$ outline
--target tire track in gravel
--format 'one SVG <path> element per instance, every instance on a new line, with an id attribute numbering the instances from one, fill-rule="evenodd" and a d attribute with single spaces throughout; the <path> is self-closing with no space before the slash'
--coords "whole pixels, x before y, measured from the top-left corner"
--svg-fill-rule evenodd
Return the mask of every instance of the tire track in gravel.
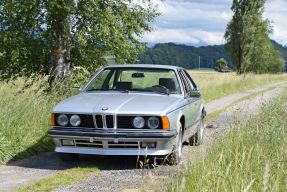
<path id="1" fill-rule="evenodd" d="M 243 101 L 235 105 L 225 112 L 220 115 L 213 121 L 208 123 L 215 125 L 221 125 L 213 129 L 206 129 L 204 144 L 199 147 L 191 147 L 185 146 L 183 152 L 183 162 L 178 166 L 156 166 L 156 168 L 146 169 L 137 169 L 137 158 L 133 157 L 106 157 L 92 156 L 82 157 L 80 162 L 76 163 L 68 163 L 60 161 L 55 153 L 48 153 L 5 165 L 0 166 L 0 191 L 15 191 L 20 187 L 25 185 L 32 181 L 36 181 L 58 172 L 75 166 L 84 161 L 89 161 L 96 165 L 100 163 L 106 165 L 101 168 L 100 174 L 96 175 L 91 175 L 85 179 L 65 188 L 56 190 L 57 191 L 104 191 L 137 191 L 137 189 L 142 189 L 151 190 L 159 187 L 163 187 L 168 181 L 187 167 L 190 163 L 195 162 L 195 160 L 204 156 L 213 139 L 222 134 L 226 130 L 228 130 L 229 125 L 236 120 L 246 120 L 254 113 L 258 112 L 263 103 L 277 96 L 284 88 L 287 82 L 281 82 L 254 89 L 228 96 L 212 102 L 206 105 L 209 114 L 218 110 L 223 109 L 231 104 L 235 101 L 258 92 L 260 92 L 276 86 L 273 90 L 267 92 L 250 100 Z"/>

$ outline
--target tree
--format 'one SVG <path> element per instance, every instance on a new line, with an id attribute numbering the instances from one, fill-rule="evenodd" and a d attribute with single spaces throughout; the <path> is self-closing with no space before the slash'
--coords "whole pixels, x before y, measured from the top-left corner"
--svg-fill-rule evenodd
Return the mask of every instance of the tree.
<path id="1" fill-rule="evenodd" d="M 144 0 L 140 2 L 128 0 L 33 0 L 26 1 L 14 0 L 0 0 L 0 71 L 3 78 L 11 77 L 11 75 L 30 75 L 34 73 L 45 73 L 50 75 L 50 82 L 60 82 L 66 80 L 69 75 L 71 67 L 78 66 L 83 66 L 89 69 L 93 70 L 106 62 L 104 57 L 108 55 L 114 55 L 118 63 L 123 63 L 129 61 L 135 61 L 139 52 L 143 50 L 144 44 L 140 42 L 138 37 L 142 35 L 144 31 L 151 31 L 150 23 L 158 15 L 151 0 Z"/>
<path id="2" fill-rule="evenodd" d="M 225 68 L 227 67 L 228 63 L 224 58 L 222 58 L 218 60 L 217 61 L 215 64 L 214 68 L 216 71 L 220 71 Z"/>
<path id="3" fill-rule="evenodd" d="M 283 71 L 284 63 L 281 57 L 278 53 L 274 48 L 269 38 L 269 34 L 273 31 L 269 21 L 263 19 L 264 7 L 266 0 L 233 0 L 232 10 L 234 14 L 232 19 L 228 25 L 226 30 L 225 37 L 227 41 L 226 48 L 230 54 L 237 71 L 237 73 L 241 74 L 249 71 L 258 73 L 275 72 L 279 72 Z"/>

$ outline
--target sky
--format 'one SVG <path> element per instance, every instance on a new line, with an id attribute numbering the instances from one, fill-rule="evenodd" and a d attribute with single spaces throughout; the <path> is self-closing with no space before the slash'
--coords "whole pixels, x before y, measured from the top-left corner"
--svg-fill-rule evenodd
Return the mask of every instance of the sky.
<path id="1" fill-rule="evenodd" d="M 207 45 L 216 45 L 225 43 L 224 34 L 226 27 L 232 16 L 231 8 L 232 0 L 167 0 L 165 1 L 155 0 L 161 15 L 152 24 L 154 28 L 153 32 L 144 33 L 143 40 L 151 44 L 172 42 L 182 44 L 187 44 L 196 46 Z M 269 19 L 272 23 L 273 29 L 273 33 L 270 37 L 283 45 L 287 45 L 287 0 L 267 0 L 264 17 Z"/>

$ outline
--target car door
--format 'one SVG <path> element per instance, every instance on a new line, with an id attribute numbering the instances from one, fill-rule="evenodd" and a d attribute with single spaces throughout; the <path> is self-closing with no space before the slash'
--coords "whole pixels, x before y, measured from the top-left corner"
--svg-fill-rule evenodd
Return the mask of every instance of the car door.
<path id="1" fill-rule="evenodd" d="M 193 113 L 194 117 L 193 120 L 195 124 L 200 118 L 201 114 L 201 107 L 202 101 L 201 96 L 193 97 L 192 91 L 193 92 L 198 92 L 200 94 L 199 90 L 198 90 L 197 86 L 190 76 L 186 70 L 183 70 L 184 75 L 188 83 L 191 88 L 191 92 L 189 92 L 189 96 L 193 99 L 191 99 L 193 103 L 193 108 L 194 106 L 193 111 L 194 109 Z"/>
<path id="2" fill-rule="evenodd" d="M 187 79 L 182 70 L 181 71 L 180 69 L 179 74 L 184 90 L 184 98 L 186 102 L 186 104 L 184 108 L 183 107 L 183 112 L 185 116 L 185 135 L 186 135 L 190 136 L 194 131 L 192 128 L 196 120 L 196 111 L 195 107 L 196 107 L 194 102 L 195 100 L 192 96 L 191 98 L 189 93 L 192 91 L 192 88 L 189 83 Z"/>

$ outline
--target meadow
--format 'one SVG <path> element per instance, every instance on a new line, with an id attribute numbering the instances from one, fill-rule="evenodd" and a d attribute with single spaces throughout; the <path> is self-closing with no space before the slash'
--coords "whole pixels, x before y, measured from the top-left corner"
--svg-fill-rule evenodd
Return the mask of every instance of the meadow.
<path id="1" fill-rule="evenodd" d="M 189 167 L 187 172 L 173 184 L 169 191 L 273 191 L 275 192 L 286 191 L 287 187 L 287 174 L 286 176 L 287 165 L 287 90 L 282 95 L 267 105 L 264 106 L 261 113 L 252 118 L 246 125 L 240 124 L 233 125 L 233 130 L 228 135 L 221 139 L 216 140 L 212 148 L 204 159 L 204 160 Z"/>
<path id="2" fill-rule="evenodd" d="M 0 118 L 1 116 L 0 125 L 0 164 L 12 160 L 16 160 L 28 157 L 40 153 L 52 150 L 53 146 L 47 135 L 47 131 L 50 125 L 50 114 L 54 104 L 64 97 L 59 95 L 54 92 L 46 92 L 47 88 L 47 78 L 40 77 L 33 80 L 24 78 L 20 78 L 7 82 L 0 82 Z"/>
<path id="3" fill-rule="evenodd" d="M 204 99 L 207 103 L 225 96 L 235 93 L 258 87 L 263 86 L 267 84 L 272 83 L 283 81 L 287 81 L 287 74 L 277 75 L 265 74 L 261 75 L 247 74 L 243 76 L 239 76 L 235 73 L 221 73 L 209 71 L 205 72 L 193 71 L 188 71 L 198 86 L 204 97 Z"/>
<path id="4" fill-rule="evenodd" d="M 29 78 L 20 78 L 13 80 L 0 82 L 0 160 L 0 164 L 4 164 L 9 161 L 13 161 L 29 157 L 41 153 L 53 150 L 53 145 L 51 141 L 47 136 L 47 131 L 50 126 L 50 114 L 54 105 L 61 100 L 72 94 L 68 88 L 60 91 L 50 90 L 47 84 L 47 77 L 38 77 L 33 79 Z M 271 83 L 287 80 L 287 75 L 255 75 L 237 76 L 232 73 L 228 74 L 214 73 L 191 72 L 192 76 L 198 84 L 206 102 L 234 93 Z"/>

